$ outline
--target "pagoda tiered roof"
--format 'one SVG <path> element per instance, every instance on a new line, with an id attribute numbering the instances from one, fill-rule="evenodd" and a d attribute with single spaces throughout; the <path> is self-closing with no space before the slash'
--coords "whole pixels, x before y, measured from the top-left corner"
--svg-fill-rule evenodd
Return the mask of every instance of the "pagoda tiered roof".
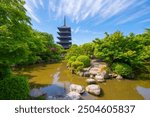
<path id="1" fill-rule="evenodd" d="M 71 40 L 71 27 L 66 26 L 66 20 L 64 17 L 64 25 L 60 27 L 58 27 L 59 32 L 57 32 L 59 36 L 57 38 L 61 41 L 57 42 L 57 43 L 61 45 L 66 49 L 68 49 L 72 43 L 70 40 Z"/>
<path id="2" fill-rule="evenodd" d="M 61 37 L 56 37 L 60 40 L 71 40 L 71 35 L 70 37 L 68 36 L 59 36 Z"/>

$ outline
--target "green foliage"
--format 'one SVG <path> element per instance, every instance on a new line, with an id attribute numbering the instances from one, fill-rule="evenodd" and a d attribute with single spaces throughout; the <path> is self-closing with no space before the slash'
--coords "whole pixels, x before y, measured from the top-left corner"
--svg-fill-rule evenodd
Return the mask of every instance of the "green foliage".
<path id="1" fill-rule="evenodd" d="M 79 61 L 83 63 L 84 65 L 84 67 L 86 67 L 90 66 L 90 58 L 88 56 L 84 55 L 80 55 L 80 57 L 79 55 L 76 61 Z"/>
<path id="2" fill-rule="evenodd" d="M 20 64 L 33 64 L 37 62 L 52 62 L 57 61 L 61 59 L 61 54 L 63 50 L 64 49 L 60 46 L 56 44 L 54 44 L 54 40 L 52 35 L 47 33 L 41 32 L 40 32 L 33 30 L 32 39 L 28 42 L 29 50 L 30 48 L 30 53 L 26 61 L 25 61 Z"/>
<path id="3" fill-rule="evenodd" d="M 72 62 L 71 67 L 73 70 L 78 71 L 82 70 L 84 66 L 84 63 L 79 61 L 74 61 L 76 62 Z"/>
<path id="4" fill-rule="evenodd" d="M 143 33 L 145 34 L 135 35 L 132 33 L 131 32 L 129 36 L 124 36 L 123 33 L 119 32 L 115 32 L 114 34 L 108 35 L 103 39 L 96 39 L 94 42 L 96 46 L 95 47 L 94 54 L 96 57 L 106 61 L 107 62 L 111 65 L 112 63 L 116 62 L 125 63 L 131 66 L 134 70 L 142 68 L 141 66 L 143 66 L 146 61 L 150 59 L 150 52 L 148 51 L 150 44 L 150 36 L 149 32 Z"/>
<path id="5" fill-rule="evenodd" d="M 0 81 L 0 99 L 7 100 L 20 100 L 27 99 L 29 92 L 29 86 L 26 78 L 22 76 L 15 76 L 17 77 L 6 78 Z"/>
<path id="6" fill-rule="evenodd" d="M 71 64 L 76 61 L 77 56 L 76 58 L 76 56 L 72 56 L 72 58 L 71 56 L 67 63 L 68 66 L 71 67 Z"/>
<path id="7" fill-rule="evenodd" d="M 26 15 L 26 11 L 24 7 L 24 2 L 22 1 L 16 1 L 12 0 L 6 1 L 4 0 L 0 2 L 0 54 L 1 52 L 0 60 L 0 64 L 5 64 L 9 65 L 17 63 L 24 61 L 27 57 L 29 53 L 29 49 L 28 47 L 27 40 L 30 39 L 30 33 L 31 27 L 29 26 L 30 22 L 30 18 L 27 16 Z"/>
<path id="8" fill-rule="evenodd" d="M 11 71 L 10 67 L 8 65 L 0 64 L 0 80 L 2 80 L 7 77 L 10 77 Z"/>
<path id="9" fill-rule="evenodd" d="M 76 61 L 77 57 L 75 56 L 71 56 L 73 57 L 70 57 L 69 61 L 73 61 L 72 62 Z"/>
<path id="10" fill-rule="evenodd" d="M 133 73 L 132 69 L 129 65 L 122 63 L 114 63 L 112 66 L 112 68 L 113 72 L 114 72 L 125 77 L 130 77 L 131 79 L 131 74 Z"/>
<path id="11" fill-rule="evenodd" d="M 86 43 L 84 44 L 79 46 L 74 44 L 74 45 L 71 46 L 69 50 L 68 50 L 66 55 L 65 58 L 65 59 L 70 60 L 68 59 L 72 56 L 76 56 L 77 57 L 81 55 L 85 55 L 89 57 L 91 57 L 93 55 L 94 49 L 94 43 Z"/>
<path id="12" fill-rule="evenodd" d="M 94 43 L 86 43 L 82 45 L 81 46 L 82 50 L 84 54 L 85 55 L 89 57 L 91 57 L 93 55 L 94 49 Z"/>
<path id="13" fill-rule="evenodd" d="M 78 71 L 82 70 L 84 67 L 88 67 L 90 64 L 90 58 L 93 54 L 94 48 L 94 43 L 88 43 L 84 44 L 80 46 L 75 45 L 75 44 L 71 46 L 72 47 L 68 50 L 66 55 L 65 58 L 67 60 L 67 64 L 70 68 L 72 64 L 72 63 L 76 61 L 82 62 L 83 64 L 83 66 L 81 66 L 77 68 L 76 67 L 77 71 Z M 73 69 L 75 69 L 74 67 Z"/>
<path id="14" fill-rule="evenodd" d="M 25 4 L 24 0 L 19 1 L 15 0 L 10 0 L 8 1 L 2 0 L 0 4 L 0 53 L 1 53 L 0 60 L 0 64 L 8 65 L 8 66 L 16 64 L 33 64 L 37 62 L 47 62 L 55 60 L 60 60 L 62 48 L 54 43 L 54 40 L 51 34 L 40 32 L 33 30 L 30 24 L 30 19 L 26 14 L 26 9 L 24 8 L 24 4 Z"/>
<path id="15" fill-rule="evenodd" d="M 79 55 L 83 55 L 83 51 L 81 47 L 74 44 L 73 44 L 67 52 L 67 53 L 65 57 L 66 60 L 69 60 L 70 58 L 70 57 L 74 56 L 78 57 Z"/>

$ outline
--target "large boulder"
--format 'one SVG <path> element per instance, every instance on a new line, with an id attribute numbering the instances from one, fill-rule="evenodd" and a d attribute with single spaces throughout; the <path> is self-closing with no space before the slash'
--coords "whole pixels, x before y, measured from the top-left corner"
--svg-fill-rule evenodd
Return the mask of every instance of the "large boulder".
<path id="1" fill-rule="evenodd" d="M 69 93 L 68 93 L 66 97 L 68 97 L 72 100 L 77 100 L 81 99 L 81 95 L 78 93 L 73 91 Z"/>
<path id="2" fill-rule="evenodd" d="M 80 94 L 84 93 L 84 90 L 82 86 L 80 85 L 75 84 L 71 84 L 70 87 L 70 92 L 76 92 Z"/>
<path id="3" fill-rule="evenodd" d="M 38 97 L 45 95 L 45 94 L 47 94 L 39 89 L 35 88 L 31 90 L 29 94 L 30 96 L 35 98 Z"/>
<path id="4" fill-rule="evenodd" d="M 105 82 L 104 76 L 100 74 L 98 74 L 95 76 L 95 80 L 98 82 Z"/>
<path id="5" fill-rule="evenodd" d="M 89 85 L 86 87 L 86 91 L 94 95 L 99 96 L 101 92 L 100 86 L 99 85 L 91 84 L 93 85 Z"/>
<path id="6" fill-rule="evenodd" d="M 96 83 L 95 79 L 89 78 L 85 80 L 87 81 L 86 82 L 89 84 L 95 84 Z"/>

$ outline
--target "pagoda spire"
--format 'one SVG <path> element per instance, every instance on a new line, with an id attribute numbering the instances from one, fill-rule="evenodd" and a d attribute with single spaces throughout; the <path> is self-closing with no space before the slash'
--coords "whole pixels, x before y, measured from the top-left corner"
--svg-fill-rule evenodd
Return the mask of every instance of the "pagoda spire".
<path id="1" fill-rule="evenodd" d="M 66 26 L 66 16 L 64 16 L 64 26 Z"/>

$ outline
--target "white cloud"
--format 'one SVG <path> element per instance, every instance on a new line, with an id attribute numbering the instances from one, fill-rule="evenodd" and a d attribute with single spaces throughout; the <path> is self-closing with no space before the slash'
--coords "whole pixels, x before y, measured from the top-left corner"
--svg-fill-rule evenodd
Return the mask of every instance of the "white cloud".
<path id="1" fill-rule="evenodd" d="M 40 23 L 40 21 L 35 14 L 31 6 L 27 4 L 24 5 L 27 11 L 27 15 L 32 18 L 32 19 L 38 23 Z"/>
<path id="2" fill-rule="evenodd" d="M 31 1 L 36 8 L 38 8 L 37 0 L 31 0 Z"/>
<path id="3" fill-rule="evenodd" d="M 140 23 L 145 23 L 150 22 L 150 19 L 146 19 L 139 22 Z"/>
<path id="4" fill-rule="evenodd" d="M 59 0 L 59 2 L 55 2 L 55 0 L 52 1 L 50 1 L 49 8 L 51 9 L 50 12 L 53 12 L 56 16 L 58 18 L 63 16 L 64 15 L 68 16 L 69 17 L 73 20 L 78 23 L 79 22 L 87 19 L 88 18 L 92 18 L 96 16 L 99 16 L 100 19 L 97 19 L 103 21 L 108 19 L 120 13 L 125 10 L 136 2 L 139 0 L 136 0 L 102 0 Z"/>
<path id="5" fill-rule="evenodd" d="M 101 35 L 101 32 L 98 32 L 86 29 L 81 29 L 80 27 L 76 27 L 78 28 L 72 29 L 72 31 L 74 34 L 79 33 L 86 34 L 84 33 L 88 34 L 97 35 Z"/>
<path id="6" fill-rule="evenodd" d="M 117 24 L 122 24 L 132 21 L 145 15 L 150 14 L 150 7 L 148 7 L 146 8 L 136 12 L 135 13 L 120 21 L 119 20 Z"/>
<path id="7" fill-rule="evenodd" d="M 44 8 L 44 5 L 42 0 L 39 0 L 39 4 L 43 7 L 41 8 Z"/>
<path id="8" fill-rule="evenodd" d="M 35 12 L 35 9 L 39 9 L 39 7 L 40 5 L 43 9 L 44 7 L 44 5 L 42 0 L 25 0 L 26 4 L 24 5 L 27 11 L 27 13 L 31 18 L 32 19 L 38 23 L 40 23 L 40 21 Z"/>
<path id="9" fill-rule="evenodd" d="M 78 27 L 72 32 L 77 33 L 80 31 L 80 27 Z"/>

